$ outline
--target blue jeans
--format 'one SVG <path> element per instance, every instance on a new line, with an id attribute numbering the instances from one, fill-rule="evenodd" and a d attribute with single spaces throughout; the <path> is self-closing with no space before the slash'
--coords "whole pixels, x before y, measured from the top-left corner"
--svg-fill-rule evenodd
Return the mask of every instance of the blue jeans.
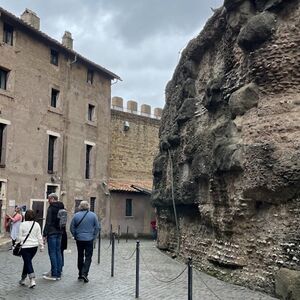
<path id="1" fill-rule="evenodd" d="M 62 264 L 61 247 L 61 239 L 62 235 L 60 234 L 52 234 L 47 237 L 48 247 L 48 253 L 50 258 L 51 266 L 51 273 L 52 277 L 61 277 Z"/>

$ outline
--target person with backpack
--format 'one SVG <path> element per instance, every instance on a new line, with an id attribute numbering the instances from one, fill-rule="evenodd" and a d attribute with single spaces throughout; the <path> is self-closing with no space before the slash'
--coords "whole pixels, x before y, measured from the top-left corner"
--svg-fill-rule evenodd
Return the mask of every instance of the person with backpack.
<path id="1" fill-rule="evenodd" d="M 79 207 L 79 211 L 74 215 L 70 226 L 70 230 L 76 241 L 77 248 L 78 254 L 77 264 L 78 270 L 78 280 L 82 280 L 86 283 L 89 282 L 88 275 L 92 259 L 93 251 L 93 243 L 97 236 L 100 229 L 100 224 L 98 220 L 97 215 L 89 210 L 90 208 L 88 201 L 81 201 Z"/>
<path id="2" fill-rule="evenodd" d="M 46 240 L 48 244 L 48 252 L 50 260 L 51 266 L 51 274 L 44 275 L 43 278 L 47 280 L 60 280 L 61 278 L 62 265 L 61 244 L 62 234 L 63 230 L 60 225 L 60 220 L 58 212 L 64 209 L 64 204 L 58 201 L 58 197 L 55 193 L 51 193 L 48 197 L 49 206 L 47 212 L 46 223 L 44 228 L 43 233 L 44 240 Z"/>

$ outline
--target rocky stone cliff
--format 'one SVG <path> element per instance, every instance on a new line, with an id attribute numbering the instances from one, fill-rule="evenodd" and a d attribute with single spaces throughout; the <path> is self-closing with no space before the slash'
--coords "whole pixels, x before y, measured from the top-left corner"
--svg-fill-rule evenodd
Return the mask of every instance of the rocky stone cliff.
<path id="1" fill-rule="evenodd" d="M 195 265 L 207 272 L 225 280 L 274 293 L 274 275 L 282 267 L 299 270 L 300 250 L 300 0 L 225 0 L 224 6 L 216 11 L 197 38 L 191 40 L 184 52 L 171 80 L 166 87 L 166 101 L 160 129 L 160 152 L 153 163 L 154 187 L 152 200 L 158 211 L 159 247 L 176 251 L 179 236 L 181 257 L 192 256 Z M 179 233 L 177 229 L 172 204 L 173 194 L 176 205 Z"/>

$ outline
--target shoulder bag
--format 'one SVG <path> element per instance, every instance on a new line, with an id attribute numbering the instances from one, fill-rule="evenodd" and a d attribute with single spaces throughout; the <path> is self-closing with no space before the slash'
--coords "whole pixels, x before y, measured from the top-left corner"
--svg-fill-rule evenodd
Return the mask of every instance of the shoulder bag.
<path id="1" fill-rule="evenodd" d="M 89 211 L 87 211 L 78 223 L 79 224 L 75 224 L 74 228 L 75 227 L 76 230 L 86 216 Z M 75 232 L 74 239 L 77 240 L 77 235 L 75 230 Z"/>
<path id="2" fill-rule="evenodd" d="M 36 221 L 34 221 L 32 226 L 29 232 L 22 243 L 21 242 L 17 243 L 13 249 L 13 255 L 16 256 L 21 256 L 22 245 L 25 243 L 31 232 L 34 226 L 35 222 Z"/>
<path id="3" fill-rule="evenodd" d="M 81 223 L 89 211 L 87 211 L 83 217 L 81 219 L 78 224 L 75 225 L 75 228 L 77 228 Z"/>

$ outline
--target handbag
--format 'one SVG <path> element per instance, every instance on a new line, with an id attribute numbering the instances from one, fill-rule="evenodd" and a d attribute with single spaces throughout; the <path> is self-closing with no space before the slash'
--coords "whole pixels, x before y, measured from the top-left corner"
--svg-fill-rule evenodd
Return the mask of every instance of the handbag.
<path id="1" fill-rule="evenodd" d="M 22 245 L 25 243 L 31 232 L 34 226 L 35 222 L 36 221 L 34 221 L 32 226 L 29 232 L 22 243 L 21 242 L 17 243 L 13 249 L 13 255 L 16 256 L 21 256 Z"/>
<path id="2" fill-rule="evenodd" d="M 13 249 L 13 255 L 16 256 L 21 256 L 21 251 L 22 247 L 21 242 L 20 242 L 16 244 Z"/>

